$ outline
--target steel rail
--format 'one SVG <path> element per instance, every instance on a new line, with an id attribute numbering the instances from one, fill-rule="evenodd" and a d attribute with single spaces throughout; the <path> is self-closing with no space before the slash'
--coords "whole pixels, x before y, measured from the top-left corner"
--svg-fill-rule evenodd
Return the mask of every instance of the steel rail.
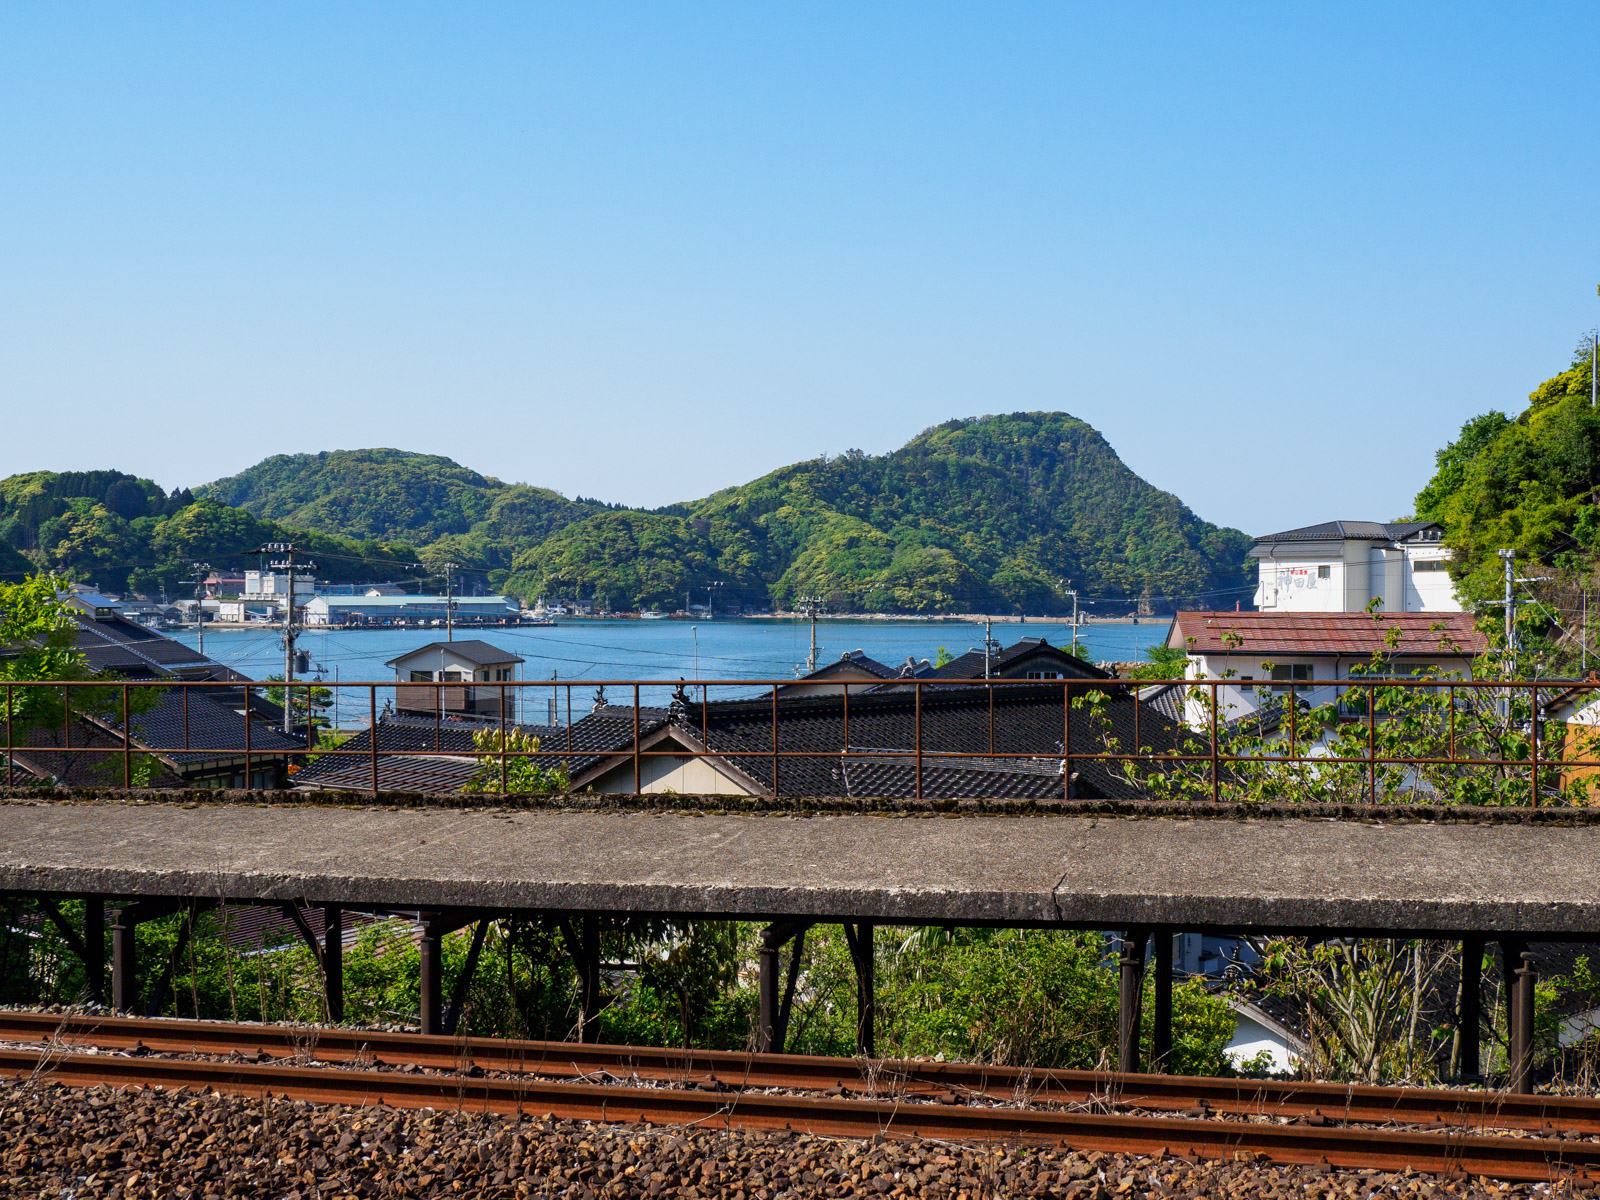
<path id="1" fill-rule="evenodd" d="M 677 1127 L 786 1130 L 841 1138 L 881 1134 L 972 1142 L 1029 1143 L 1098 1151 L 1232 1160 L 1244 1159 L 1341 1168 L 1479 1175 L 1519 1181 L 1543 1181 L 1566 1177 L 1582 1182 L 1600 1181 L 1600 1142 L 1431 1131 L 1352 1129 L 1186 1117 L 1153 1117 L 864 1099 L 755 1094 L 724 1096 L 700 1089 L 603 1085 L 533 1080 L 117 1056 L 0 1048 L 0 1076 L 78 1087 L 96 1086 L 210 1089 L 232 1095 L 354 1105 L 375 1105 Z"/>
<path id="2" fill-rule="evenodd" d="M 328 1062 L 372 1062 L 453 1070 L 474 1067 L 484 1070 L 574 1079 L 604 1072 L 666 1083 L 700 1083 L 726 1087 L 863 1090 L 866 1059 L 506 1039 L 476 1039 L 408 1033 L 145 1018 L 0 1012 L 0 1041 L 51 1043 L 70 1050 L 80 1046 L 179 1054 L 265 1053 Z M 887 1059 L 870 1063 L 879 1091 L 924 1097 L 955 1094 L 1033 1103 L 1115 1103 L 1135 1108 L 1180 1111 L 1202 1106 L 1232 1116 L 1313 1117 L 1353 1124 L 1446 1125 L 1471 1129 L 1508 1129 L 1600 1135 L 1600 1099 L 1495 1092 L 1021 1068 Z"/>

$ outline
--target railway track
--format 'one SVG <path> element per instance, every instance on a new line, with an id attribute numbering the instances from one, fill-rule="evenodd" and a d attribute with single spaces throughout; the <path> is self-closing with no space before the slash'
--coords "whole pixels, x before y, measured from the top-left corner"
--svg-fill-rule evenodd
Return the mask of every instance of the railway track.
<path id="1" fill-rule="evenodd" d="M 522 1040 L 473 1039 L 375 1031 L 121 1017 L 0 1012 L 0 1042 L 42 1043 L 195 1055 L 263 1054 L 278 1059 L 395 1067 L 409 1064 L 436 1071 L 470 1071 L 584 1081 L 606 1073 L 616 1078 L 726 1092 L 760 1089 L 827 1092 L 915 1102 L 980 1100 L 1037 1106 L 1090 1106 L 1105 1111 L 1123 1108 L 1161 1113 L 1202 1109 L 1219 1116 L 1284 1119 L 1352 1125 L 1438 1126 L 1473 1130 L 1517 1130 L 1546 1135 L 1600 1135 L 1600 1100 L 1494 1092 L 1012 1068 L 956 1063 L 853 1059 Z"/>
<path id="2" fill-rule="evenodd" d="M 0 1048 L 0 1076 L 66 1085 L 209 1089 L 236 1095 L 355 1105 L 380 1105 L 690 1128 L 783 1129 L 828 1136 L 863 1137 L 878 1134 L 969 1142 L 1023 1143 L 1112 1152 L 1231 1160 L 1240 1158 L 1338 1168 L 1482 1175 L 1520 1181 L 1566 1178 L 1585 1183 L 1600 1181 L 1600 1143 L 1531 1136 L 1492 1136 L 1458 1130 L 1431 1131 L 1331 1128 L 1184 1117 L 1133 1116 L 1024 1108 L 955 1106 L 894 1100 L 758 1094 L 721 1095 L 680 1087 L 609 1086 L 526 1078 L 478 1077 L 192 1059 L 81 1053 L 45 1048 Z"/>

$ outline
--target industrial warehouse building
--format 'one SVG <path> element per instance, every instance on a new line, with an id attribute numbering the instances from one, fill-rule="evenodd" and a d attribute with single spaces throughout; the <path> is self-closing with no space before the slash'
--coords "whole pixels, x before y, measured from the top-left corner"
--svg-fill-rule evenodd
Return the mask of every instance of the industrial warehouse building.
<path id="1" fill-rule="evenodd" d="M 454 622 L 458 625 L 494 625 L 517 623 L 520 608 L 502 596 L 456 597 L 449 599 L 442 595 L 414 595 L 342 596 L 320 595 L 304 604 L 304 620 L 307 626 L 444 626 L 450 605 L 454 610 Z"/>

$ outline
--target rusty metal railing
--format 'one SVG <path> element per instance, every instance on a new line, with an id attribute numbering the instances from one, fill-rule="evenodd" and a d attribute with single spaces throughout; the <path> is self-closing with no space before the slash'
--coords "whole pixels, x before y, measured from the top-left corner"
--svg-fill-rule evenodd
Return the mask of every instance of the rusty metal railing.
<path id="1" fill-rule="evenodd" d="M 1012 772 L 1029 796 L 1044 799 L 1041 777 L 1053 770 L 1055 796 L 1114 793 L 1216 800 L 1286 798 L 1380 801 L 1430 799 L 1453 803 L 1587 803 L 1590 781 L 1600 780 L 1600 682 L 1356 677 L 1338 680 L 896 679 L 857 682 L 776 680 L 405 681 L 407 709 L 380 713 L 378 693 L 394 694 L 396 681 L 199 682 L 110 680 L 14 682 L 4 684 L 4 783 L 84 775 L 86 761 L 113 775 L 97 782 L 134 786 L 147 762 L 201 778 L 209 763 L 238 758 L 247 787 L 261 765 L 302 785 L 353 787 L 352 765 L 360 764 L 364 791 L 402 790 L 406 772 L 386 768 L 446 759 L 475 791 L 513 792 L 524 760 L 545 770 L 581 762 L 585 780 L 630 778 L 632 795 L 669 787 L 656 763 L 708 760 L 726 777 L 777 794 L 816 786 L 785 766 L 796 759 L 826 764 L 848 783 L 851 766 L 902 768 L 887 784 L 918 800 L 951 785 L 941 771 Z M 325 702 L 335 691 L 366 696 L 366 724 L 353 730 L 325 730 Z M 621 689 L 633 702 L 573 717 L 573 689 Z M 228 700 L 223 724 L 195 725 L 190 697 L 201 693 Z M 147 714 L 173 696 L 181 698 L 172 746 L 150 731 L 171 726 Z M 527 698 L 548 695 L 555 725 L 519 720 Z M 266 704 L 269 695 L 290 705 L 290 736 Z M 1058 704 L 1058 736 L 1047 734 L 1044 713 Z M 513 732 L 538 735 L 537 750 L 513 741 Z M 439 790 L 450 781 L 423 777 L 419 790 Z M 907 744 L 885 745 L 885 731 L 897 728 Z M 364 745 L 339 744 L 330 735 L 365 737 Z"/>

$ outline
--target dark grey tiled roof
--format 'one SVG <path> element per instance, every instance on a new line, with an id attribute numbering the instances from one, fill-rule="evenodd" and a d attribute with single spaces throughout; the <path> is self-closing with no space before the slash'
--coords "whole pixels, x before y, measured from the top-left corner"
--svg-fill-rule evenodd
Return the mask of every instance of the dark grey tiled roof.
<path id="1" fill-rule="evenodd" d="M 925 690 L 921 702 L 921 741 L 924 751 L 981 755 L 993 752 L 1032 756 L 1022 759 L 940 761 L 924 753 L 923 795 L 930 798 L 1064 796 L 1060 773 L 1065 722 L 1061 687 L 1043 684 L 995 687 L 992 710 L 989 687 Z M 849 793 L 904 797 L 915 793 L 916 699 L 906 691 L 886 691 L 849 699 L 848 744 L 852 751 L 872 747 L 871 761 L 847 764 L 840 756 L 847 743 L 843 697 L 809 696 L 782 701 L 778 721 L 778 750 L 818 753 L 778 759 L 778 791 L 787 795 L 839 795 L 848 781 Z M 771 704 L 764 701 L 732 701 L 688 707 L 676 724 L 717 752 L 770 792 L 773 781 Z M 1117 796 L 1134 794 L 1115 769 L 1095 760 L 1074 759 L 1079 796 Z M 1135 701 L 1122 689 L 1107 689 L 1103 714 L 1120 749 L 1133 746 Z M 1139 741 L 1160 750 L 1177 748 L 1178 724 L 1146 705 L 1140 709 Z M 1095 716 L 1076 707 L 1071 719 L 1072 747 L 1082 754 L 1105 750 Z"/>
<path id="2" fill-rule="evenodd" d="M 469 662 L 482 666 L 525 661 L 522 657 L 478 639 L 466 639 L 434 642 L 414 649 L 386 662 L 385 666 L 393 666 L 399 662 L 411 659 L 426 652 L 446 650 Z"/>
<path id="3" fill-rule="evenodd" d="M 479 770 L 472 735 L 483 729 L 498 729 L 496 724 L 454 722 L 398 717 L 382 719 L 377 728 L 380 789 L 442 794 L 459 791 Z M 539 738 L 543 752 L 533 760 L 546 769 L 565 764 L 573 777 L 601 760 L 632 748 L 634 709 L 612 706 L 590 714 L 566 727 L 524 725 L 512 727 Z M 293 778 L 296 787 L 371 789 L 372 732 L 367 729 L 338 746 L 339 754 L 321 754 Z M 641 707 L 639 713 L 641 735 L 651 734 L 666 721 L 667 710 Z M 443 758 L 426 752 L 440 751 L 459 757 Z"/>
<path id="4" fill-rule="evenodd" d="M 154 708 L 130 719 L 134 740 L 177 763 L 196 763 L 219 757 L 234 757 L 243 754 L 246 737 L 246 719 L 210 689 L 174 687 L 162 689 Z M 258 718 L 249 723 L 250 752 L 266 754 L 304 751 L 304 736 L 290 736 Z M 121 722 L 111 722 L 112 729 L 120 731 Z"/>
<path id="5" fill-rule="evenodd" d="M 1141 689 L 1138 693 L 1139 701 L 1150 706 L 1173 723 L 1182 724 L 1185 718 L 1185 699 L 1184 690 L 1181 685 L 1167 684 L 1162 686 Z"/>
<path id="6" fill-rule="evenodd" d="M 1108 673 L 1054 645 L 1042 638 L 1023 638 L 991 655 L 989 661 L 990 677 L 1016 677 L 1017 673 L 1027 670 L 1028 659 L 1037 659 L 1041 665 L 1048 663 L 1048 668 L 1081 678 L 1109 678 Z M 932 672 L 934 678 L 971 679 L 984 677 L 985 657 L 981 647 L 971 650 Z"/>
<path id="7" fill-rule="evenodd" d="M 1349 539 L 1391 541 L 1405 538 L 1423 529 L 1436 527 L 1438 522 L 1422 521 L 1387 523 L 1363 521 L 1331 521 L 1267 535 L 1255 539 L 1259 543 L 1338 541 Z"/>
<path id="8" fill-rule="evenodd" d="M 112 734 L 86 720 L 80 719 L 73 722 L 69 738 L 61 728 L 35 728 L 28 731 L 25 741 L 31 746 L 60 748 L 54 749 L 14 751 L 15 775 L 21 783 L 24 772 L 42 780 L 53 779 L 68 786 L 89 787 L 121 786 L 124 778 L 123 742 L 120 736 Z M 185 782 L 165 766 L 157 765 L 149 780 L 152 787 L 183 787 Z M 0 761 L 0 782 L 6 778 L 4 761 Z"/>

